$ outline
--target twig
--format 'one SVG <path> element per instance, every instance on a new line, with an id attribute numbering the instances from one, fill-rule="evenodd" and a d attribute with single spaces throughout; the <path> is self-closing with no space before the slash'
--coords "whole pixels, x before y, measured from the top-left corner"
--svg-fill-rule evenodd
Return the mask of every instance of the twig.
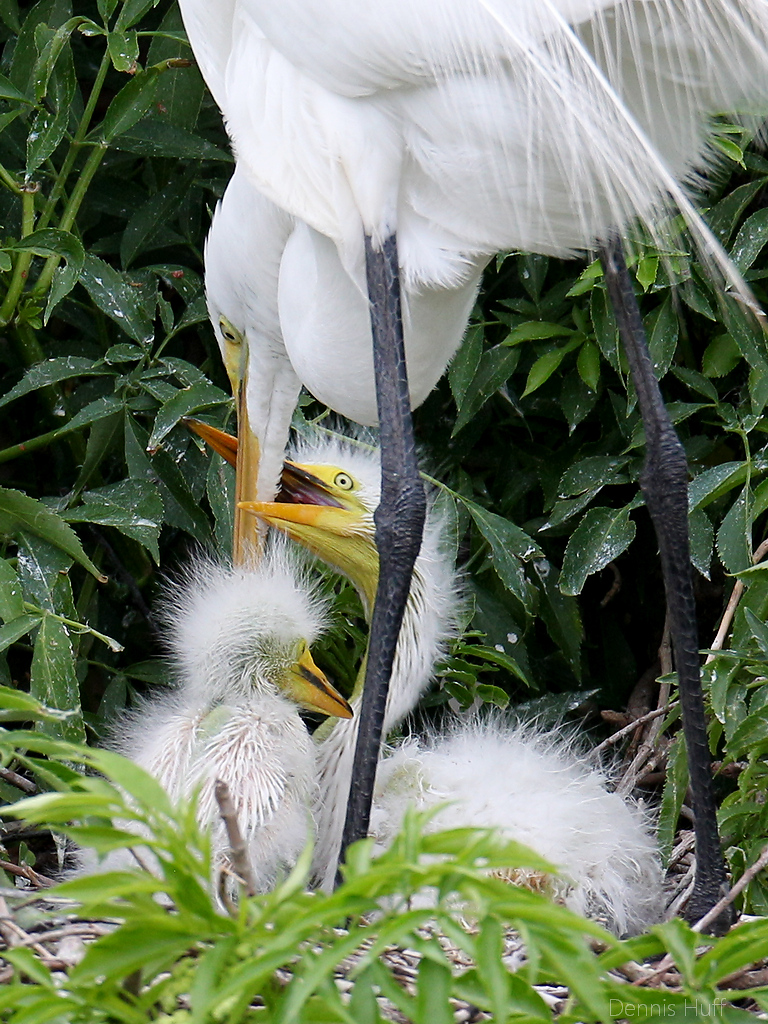
<path id="1" fill-rule="evenodd" d="M 0 867 L 10 873 L 26 879 L 31 882 L 39 888 L 47 888 L 56 884 L 54 880 L 38 873 L 33 869 L 26 865 L 18 865 L 4 860 L 0 860 Z"/>
<path id="2" fill-rule="evenodd" d="M 658 708 L 643 715 L 634 720 L 604 740 L 591 751 L 592 755 L 596 755 L 619 741 L 647 722 L 653 720 L 662 716 L 677 706 L 677 702 L 674 702 L 667 707 Z"/>
<path id="3" fill-rule="evenodd" d="M 4 768 L 0 768 L 0 778 L 26 793 L 33 794 L 37 793 L 38 789 L 35 783 L 27 779 L 10 769 Z"/>
<path id="4" fill-rule="evenodd" d="M 251 896 L 255 894 L 257 889 L 252 867 L 249 859 L 247 845 L 241 833 L 236 811 L 232 801 L 228 785 L 222 779 L 216 779 L 214 793 L 219 808 L 220 814 L 225 826 L 229 843 L 232 865 L 243 884 L 247 895 Z"/>
<path id="5" fill-rule="evenodd" d="M 691 927 L 694 932 L 701 932 L 710 924 L 719 917 L 722 911 L 730 905 L 733 901 L 768 863 L 768 843 L 763 848 L 760 855 L 753 865 L 746 869 L 740 878 L 726 894 L 698 921 Z"/>
<path id="6" fill-rule="evenodd" d="M 728 892 L 700 919 L 692 927 L 692 931 L 699 933 L 720 916 L 723 910 L 729 906 L 733 901 L 753 879 L 768 863 L 768 844 L 763 848 L 759 857 L 744 873 Z M 671 954 L 667 954 L 654 971 L 638 984 L 646 984 L 666 973 L 674 963 L 674 959 Z"/>

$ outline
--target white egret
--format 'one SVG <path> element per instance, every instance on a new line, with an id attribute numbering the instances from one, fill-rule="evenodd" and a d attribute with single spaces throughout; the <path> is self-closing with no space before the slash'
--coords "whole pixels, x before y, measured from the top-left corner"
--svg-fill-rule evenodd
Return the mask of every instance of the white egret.
<path id="1" fill-rule="evenodd" d="M 642 410 L 649 453 L 642 486 L 659 538 L 679 677 L 696 815 L 698 872 L 690 913 L 699 916 L 717 900 L 726 881 L 718 842 L 699 680 L 686 522 L 686 469 L 684 456 L 661 400 L 642 334 L 642 325 L 615 234 L 638 216 L 661 238 L 664 214 L 679 207 L 705 254 L 738 289 L 739 280 L 698 219 L 681 182 L 707 163 L 705 114 L 768 96 L 768 5 L 762 0 L 451 0 L 438 4 L 425 0 L 353 8 L 347 0 L 223 0 L 180 0 L 190 40 L 224 115 L 238 156 L 258 188 L 283 209 L 307 224 L 306 242 L 320 252 L 330 239 L 347 273 L 370 298 L 377 397 L 382 434 L 382 501 L 376 517 L 382 567 L 360 735 L 359 769 L 350 805 L 347 840 L 364 834 L 392 658 L 423 523 L 424 505 L 413 446 L 400 307 L 400 285 L 419 273 L 423 282 L 447 280 L 446 268 L 468 268 L 499 249 L 519 247 L 565 255 L 602 241 L 605 273 Z M 348 373 L 336 378 L 332 406 L 342 412 L 358 381 Z M 310 336 L 303 341 L 307 364 L 325 363 L 327 350 Z M 424 233 L 416 263 L 406 253 L 405 239 Z M 455 272 L 453 287 L 467 283 Z"/>
<path id="2" fill-rule="evenodd" d="M 616 933 L 637 932 L 660 919 L 662 903 L 658 852 L 643 814 L 607 789 L 607 778 L 559 734 L 547 736 L 511 722 L 500 712 L 483 718 L 450 716 L 440 729 L 423 739 L 412 737 L 386 751 L 378 766 L 370 829 L 382 849 L 393 841 L 409 804 L 420 810 L 434 810 L 446 802 L 429 827 L 495 827 L 563 868 L 564 880 L 549 883 L 577 911 L 600 917 Z M 245 508 L 281 529 L 352 580 L 370 617 L 378 575 L 373 516 L 379 497 L 379 453 L 331 436 L 301 441 L 284 469 L 281 502 L 245 504 Z M 384 734 L 395 728 L 418 703 L 432 679 L 435 664 L 455 626 L 460 594 L 441 519 L 430 505 L 397 647 L 384 720 Z M 315 815 L 319 829 L 313 869 L 326 888 L 334 881 L 358 722 L 353 720 L 327 722 L 316 732 L 319 789 Z M 364 671 L 362 667 L 351 701 L 353 709 L 359 707 Z"/>
<path id="3" fill-rule="evenodd" d="M 113 747 L 155 775 L 174 800 L 198 792 L 198 817 L 201 825 L 211 828 L 215 869 L 231 872 L 228 841 L 213 790 L 218 779 L 227 783 L 259 891 L 269 890 L 281 872 L 291 869 L 310 836 L 310 809 L 317 786 L 313 743 L 298 712 L 298 704 L 324 714 L 349 717 L 352 710 L 315 665 L 308 650 L 325 624 L 325 606 L 283 544 L 273 546 L 258 567 L 246 570 L 195 560 L 183 579 L 166 592 L 163 617 L 176 686 L 167 693 L 145 700 L 118 722 Z M 106 858 L 109 869 L 131 863 L 128 853 L 120 851 Z"/>

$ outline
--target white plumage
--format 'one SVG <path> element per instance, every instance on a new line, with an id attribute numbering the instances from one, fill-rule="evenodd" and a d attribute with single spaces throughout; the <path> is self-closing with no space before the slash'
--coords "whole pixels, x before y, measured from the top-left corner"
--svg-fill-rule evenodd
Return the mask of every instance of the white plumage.
<path id="1" fill-rule="evenodd" d="M 428 811 L 448 802 L 429 827 L 495 827 L 563 868 L 565 879 L 551 886 L 574 909 L 600 918 L 616 933 L 637 932 L 662 916 L 660 860 L 645 816 L 607 788 L 607 777 L 579 753 L 577 746 L 560 734 L 544 735 L 495 712 L 484 718 L 449 716 L 438 733 L 409 738 L 385 752 L 378 766 L 370 832 L 383 849 L 391 843 L 409 805 Z M 431 682 L 435 664 L 455 630 L 461 601 L 460 587 L 446 540 L 444 523 L 431 504 L 398 643 L 385 714 L 384 735 L 394 730 L 414 708 Z M 368 561 L 337 558 L 347 536 L 365 537 L 373 549 L 373 514 L 379 499 L 379 451 L 335 437 L 313 437 L 297 444 L 291 462 L 327 483 L 343 476 L 347 490 L 326 486 L 317 499 L 344 499 L 360 513 L 352 524 L 346 515 L 332 544 L 325 545 L 320 533 L 297 533 L 283 502 L 269 506 L 268 521 L 290 533 L 336 567 L 341 565 L 360 593 L 370 615 L 370 595 L 375 586 Z M 319 788 L 315 813 L 318 835 L 313 867 L 324 887 L 333 885 L 358 725 L 354 720 L 325 722 L 316 733 Z M 303 502 L 312 500 L 310 478 L 301 487 Z M 356 710 L 359 704 L 359 685 L 351 702 Z M 334 529 L 325 507 L 327 531 Z"/>
<path id="2" fill-rule="evenodd" d="M 175 800 L 198 792 L 198 818 L 201 825 L 211 829 L 215 869 L 229 869 L 227 836 L 213 791 L 217 778 L 227 782 L 260 891 L 271 889 L 279 875 L 292 867 L 312 832 L 309 808 L 316 794 L 314 747 L 294 701 L 283 694 L 287 675 L 325 624 L 325 607 L 283 545 L 274 546 L 256 570 L 245 571 L 198 559 L 166 594 L 163 614 L 176 687 L 166 694 L 144 701 L 117 724 L 113 746 L 155 776 Z M 133 863 L 128 853 L 121 851 L 108 857 L 104 866 L 112 868 Z"/>
<path id="3" fill-rule="evenodd" d="M 577 912 L 595 918 L 619 935 L 639 933 L 660 920 L 663 909 L 660 860 L 649 817 L 608 789 L 609 779 L 563 733 L 543 734 L 532 727 L 513 723 L 496 711 L 486 717 L 454 717 L 425 738 L 411 737 L 385 752 L 378 769 L 369 831 L 382 849 L 390 845 L 402 823 L 406 806 L 429 812 L 441 807 L 428 826 L 428 830 L 471 827 L 498 829 L 503 837 L 524 843 L 561 869 L 561 877 L 528 879 L 525 872 L 512 872 L 510 880 L 540 886 L 543 881 L 551 893 Z"/>

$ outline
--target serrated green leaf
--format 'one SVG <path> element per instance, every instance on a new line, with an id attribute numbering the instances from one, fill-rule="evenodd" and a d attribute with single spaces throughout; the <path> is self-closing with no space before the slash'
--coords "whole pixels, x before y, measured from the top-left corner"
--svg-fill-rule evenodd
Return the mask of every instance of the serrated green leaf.
<path id="1" fill-rule="evenodd" d="M 81 273 L 81 281 L 98 307 L 120 326 L 127 334 L 140 344 L 149 344 L 154 338 L 153 324 L 141 307 L 136 294 L 125 277 L 99 258 L 89 254 L 85 258 L 83 269 Z"/>
<path id="2" fill-rule="evenodd" d="M 85 733 L 80 706 L 80 694 L 74 666 L 74 654 L 68 630 L 64 624 L 51 616 L 44 616 L 35 641 L 30 680 L 30 694 L 46 706 L 64 712 L 68 712 L 67 716 L 59 720 L 49 720 L 40 727 L 50 734 L 72 742 L 85 742 Z"/>
<path id="3" fill-rule="evenodd" d="M 705 578 L 709 579 L 713 552 L 714 532 L 713 526 L 706 513 L 701 509 L 695 509 L 689 516 L 690 552 L 693 565 Z"/>
<path id="4" fill-rule="evenodd" d="M 622 509 L 594 508 L 588 511 L 569 540 L 564 557 L 559 586 L 563 594 L 574 597 L 580 593 L 588 576 L 603 569 L 629 546 L 634 538 L 636 530 L 634 523 L 628 515 L 635 505 L 631 503 Z"/>
<path id="5" fill-rule="evenodd" d="M 581 460 L 565 471 L 558 486 L 558 497 L 565 498 L 578 495 L 617 481 L 618 476 L 630 460 L 627 456 L 614 457 L 610 456 L 592 456 Z"/>
<path id="6" fill-rule="evenodd" d="M 76 376 L 99 375 L 109 372 L 89 358 L 73 356 L 67 356 L 49 359 L 35 364 L 28 369 L 23 378 L 0 399 L 0 408 L 16 399 L 41 388 Z"/>
<path id="7" fill-rule="evenodd" d="M 723 520 L 717 533 L 717 550 L 723 564 L 729 573 L 736 573 L 752 566 L 751 520 L 748 489 L 744 488 L 741 492 Z"/>
<path id="8" fill-rule="evenodd" d="M 475 376 L 479 366 L 483 348 L 483 338 L 484 328 L 480 325 L 470 325 L 461 346 L 449 365 L 448 374 L 449 383 L 457 408 L 460 409 L 469 386 Z"/>
<path id="9" fill-rule="evenodd" d="M 147 112 L 152 104 L 160 75 L 165 68 L 151 67 L 137 73 L 117 94 L 112 100 L 97 131 L 98 136 L 108 143 L 115 139 L 135 125 Z"/>
<path id="10" fill-rule="evenodd" d="M 130 128 L 122 133 L 113 140 L 111 148 L 145 157 L 164 157 L 185 160 L 203 159 L 227 163 L 231 163 L 233 159 L 230 153 L 196 134 L 180 126 L 160 121 L 151 114 Z"/>
<path id="11" fill-rule="evenodd" d="M 600 354 L 596 345 L 590 341 L 586 341 L 581 346 L 577 360 L 577 367 L 580 377 L 588 388 L 592 391 L 597 391 L 599 385 L 600 375 Z"/>
<path id="12" fill-rule="evenodd" d="M 16 490 L 0 488 L 0 530 L 10 535 L 15 534 L 22 529 L 26 530 L 50 543 L 64 552 L 84 567 L 99 581 L 106 583 L 106 579 L 86 554 L 76 534 L 59 516 L 52 512 L 42 503 Z"/>
<path id="13" fill-rule="evenodd" d="M 677 344 L 679 332 L 679 324 L 677 314 L 671 296 L 667 296 L 664 302 L 648 319 L 646 326 L 649 350 L 652 358 L 654 374 L 659 381 L 665 376 L 673 360 Z"/>
<path id="14" fill-rule="evenodd" d="M 544 384 L 558 368 L 567 354 L 580 344 L 579 339 L 575 339 L 561 347 L 556 348 L 540 356 L 534 363 L 529 372 L 522 398 L 526 397 Z"/>
<path id="15" fill-rule="evenodd" d="M 729 757 L 735 760 L 750 753 L 754 754 L 761 749 L 765 750 L 768 743 L 768 708 L 764 707 L 751 713 L 737 726 L 728 742 L 728 751 Z"/>
<path id="16" fill-rule="evenodd" d="M 25 610 L 21 585 L 17 574 L 8 561 L 0 558 L 0 618 L 7 622 L 23 615 Z"/>
<path id="17" fill-rule="evenodd" d="M 206 381 L 186 387 L 175 393 L 173 397 L 162 406 L 157 415 L 147 446 L 149 451 L 156 450 L 164 438 L 182 418 L 194 412 L 216 405 L 229 403 L 229 396 L 216 386 Z"/>
<path id="18" fill-rule="evenodd" d="M 487 401 L 508 379 L 516 368 L 521 354 L 517 348 L 509 349 L 499 345 L 482 353 L 479 366 L 464 395 L 453 432 L 454 436 L 468 424 Z"/>
<path id="19" fill-rule="evenodd" d="M 706 377 L 713 378 L 724 376 L 729 373 L 739 364 L 742 358 L 741 351 L 733 338 L 728 334 L 720 334 L 712 340 L 705 350 L 702 360 L 702 372 Z"/>
<path id="20" fill-rule="evenodd" d="M 481 533 L 490 546 L 492 562 L 502 581 L 526 608 L 530 604 L 530 598 L 521 563 L 543 555 L 540 547 L 522 529 L 502 517 L 490 512 L 471 502 L 462 499 Z"/>
<path id="21" fill-rule="evenodd" d="M 159 563 L 158 539 L 163 523 L 164 505 L 156 487 L 149 481 L 130 479 L 82 494 L 83 504 L 66 512 L 65 517 L 68 522 L 90 522 L 113 527 L 142 544 L 152 553 L 155 561 Z"/>

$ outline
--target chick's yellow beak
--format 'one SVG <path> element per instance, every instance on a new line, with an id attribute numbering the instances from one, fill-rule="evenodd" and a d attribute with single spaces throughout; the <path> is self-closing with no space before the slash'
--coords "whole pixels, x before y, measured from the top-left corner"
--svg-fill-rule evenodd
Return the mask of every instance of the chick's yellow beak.
<path id="1" fill-rule="evenodd" d="M 304 466 L 285 461 L 278 502 L 242 502 L 239 507 L 286 533 L 317 557 L 349 578 L 361 594 L 369 612 L 372 608 L 378 583 L 379 561 L 375 543 L 372 517 L 357 498 L 333 486 L 332 478 L 347 475 L 335 467 Z"/>
<path id="2" fill-rule="evenodd" d="M 330 716 L 349 719 L 353 717 L 353 712 L 348 702 L 330 683 L 325 675 L 317 666 L 311 656 L 308 646 L 305 645 L 297 661 L 285 675 L 280 684 L 284 692 L 304 708 Z"/>

